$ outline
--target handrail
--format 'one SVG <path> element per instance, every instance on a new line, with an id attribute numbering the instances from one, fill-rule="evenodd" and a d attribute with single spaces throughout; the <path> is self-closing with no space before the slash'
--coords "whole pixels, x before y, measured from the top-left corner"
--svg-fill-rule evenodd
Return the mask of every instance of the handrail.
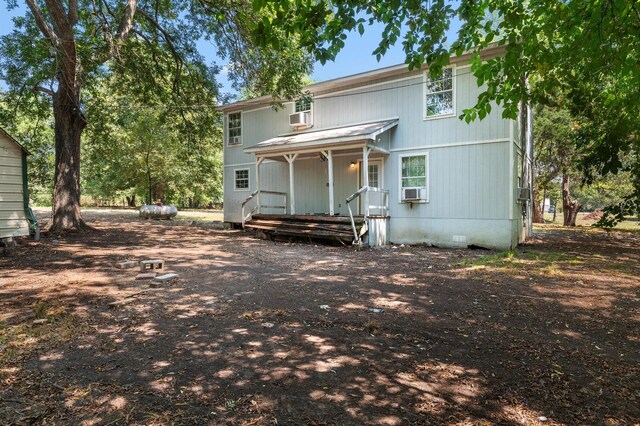
<path id="1" fill-rule="evenodd" d="M 388 212 L 388 199 L 389 191 L 375 187 L 363 186 L 347 198 L 346 202 L 351 222 L 352 229 L 354 233 L 354 243 L 359 242 L 360 238 L 357 231 L 350 203 L 355 199 L 360 197 L 363 194 L 369 192 L 374 192 L 381 193 L 383 198 L 382 205 L 370 206 L 372 205 L 366 205 L 364 209 L 364 218 L 366 223 L 369 216 L 369 209 L 372 207 L 379 209 L 382 216 L 386 216 Z"/>
<path id="2" fill-rule="evenodd" d="M 243 207 L 251 200 L 261 191 L 257 190 L 256 190 L 247 198 L 242 202 L 241 206 Z"/>
<path id="3" fill-rule="evenodd" d="M 245 206 L 258 195 L 262 194 L 279 195 L 284 197 L 283 206 L 263 206 L 261 207 L 276 208 L 284 208 L 284 214 L 286 214 L 286 209 L 287 201 L 286 203 L 287 193 L 283 192 L 274 191 L 258 189 L 256 190 L 248 197 L 241 203 L 242 213 L 242 227 L 244 228 L 246 222 L 250 219 L 254 212 L 259 211 L 261 206 L 258 201 L 251 211 L 247 214 L 245 214 Z"/>

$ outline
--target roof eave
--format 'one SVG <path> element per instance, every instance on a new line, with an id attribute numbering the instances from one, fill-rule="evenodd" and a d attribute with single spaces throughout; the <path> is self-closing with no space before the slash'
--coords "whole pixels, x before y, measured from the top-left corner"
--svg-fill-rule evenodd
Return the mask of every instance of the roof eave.
<path id="1" fill-rule="evenodd" d="M 378 78 L 384 78 L 409 72 L 407 64 L 400 64 L 374 70 L 328 80 L 308 85 L 302 88 L 303 91 L 307 91 L 313 93 L 338 89 L 367 80 L 373 77 Z M 266 106 L 275 103 L 271 94 L 259 97 L 235 102 L 218 107 L 218 111 L 223 112 L 243 110 L 246 107 L 257 108 Z M 493 46 L 487 48 L 481 51 L 483 56 L 491 56 L 503 51 L 506 47 L 495 42 Z M 466 52 L 460 56 L 454 57 L 451 62 L 456 63 L 462 62 L 472 56 L 472 52 Z M 422 66 L 421 72 L 429 68 L 426 64 Z"/>
<path id="2" fill-rule="evenodd" d="M 283 152 L 294 152 L 297 150 L 319 147 L 338 146 L 345 143 L 352 142 L 363 142 L 363 146 L 368 141 L 373 139 L 369 135 L 359 136 L 330 138 L 321 140 L 298 143 L 294 145 L 288 144 L 281 144 L 262 147 L 245 148 L 244 152 L 250 154 L 275 153 L 282 151 Z"/>
<path id="3" fill-rule="evenodd" d="M 7 138 L 17 145 L 26 155 L 31 155 L 31 153 L 19 142 L 10 134 L 5 130 L 3 129 L 5 128 L 0 127 L 0 133 L 4 134 Z"/>

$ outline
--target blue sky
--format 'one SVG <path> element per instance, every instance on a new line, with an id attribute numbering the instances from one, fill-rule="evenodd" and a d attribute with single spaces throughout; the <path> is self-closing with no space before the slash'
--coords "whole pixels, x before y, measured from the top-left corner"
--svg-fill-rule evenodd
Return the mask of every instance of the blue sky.
<path id="1" fill-rule="evenodd" d="M 313 81 L 321 81 L 402 63 L 405 57 L 402 51 L 400 43 L 390 49 L 379 63 L 371 53 L 377 46 L 383 26 L 378 24 L 366 29 L 363 37 L 356 32 L 350 33 L 343 49 L 339 54 L 334 62 L 329 62 L 324 65 L 316 63 L 312 77 Z M 25 9 L 24 3 L 20 3 L 20 8 L 8 12 L 4 6 L 0 10 L 0 36 L 9 33 L 13 28 L 12 18 L 17 15 L 23 14 Z M 199 46 L 203 55 L 210 62 L 223 66 L 228 62 L 216 56 L 214 46 L 202 41 Z M 223 92 L 235 93 L 225 75 L 221 75 L 217 78 L 223 87 Z"/>

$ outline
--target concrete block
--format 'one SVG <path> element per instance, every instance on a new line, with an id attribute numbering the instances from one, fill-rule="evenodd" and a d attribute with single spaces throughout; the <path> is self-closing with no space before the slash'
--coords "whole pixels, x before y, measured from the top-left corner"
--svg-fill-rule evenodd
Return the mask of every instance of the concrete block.
<path id="1" fill-rule="evenodd" d="M 126 269 L 133 268 L 137 266 L 138 266 L 138 261 L 124 261 L 122 262 L 117 262 L 115 266 L 120 269 Z"/>
<path id="2" fill-rule="evenodd" d="M 164 265 L 164 260 L 158 259 L 154 259 L 156 260 L 144 260 L 140 262 L 140 271 L 143 272 L 149 270 L 159 269 L 163 269 Z"/>
<path id="3" fill-rule="evenodd" d="M 136 276 L 135 280 L 140 280 L 153 279 L 156 277 L 156 273 L 154 272 L 148 272 L 146 273 L 141 273 Z"/>
<path id="4" fill-rule="evenodd" d="M 166 274 L 159 276 L 155 277 L 156 281 L 169 281 L 178 278 L 178 274 L 172 273 L 168 273 L 170 274 Z"/>

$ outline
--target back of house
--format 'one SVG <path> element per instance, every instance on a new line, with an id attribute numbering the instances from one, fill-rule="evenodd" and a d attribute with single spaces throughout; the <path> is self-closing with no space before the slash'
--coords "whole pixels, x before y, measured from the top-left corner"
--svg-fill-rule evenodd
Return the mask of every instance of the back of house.
<path id="1" fill-rule="evenodd" d="M 0 239 L 29 235 L 29 223 L 25 209 L 26 173 L 26 152 L 18 142 L 0 127 Z"/>
<path id="2" fill-rule="evenodd" d="M 246 223 L 252 214 L 307 215 L 346 218 L 352 214 L 370 221 L 369 228 L 378 243 L 423 243 L 449 247 L 479 246 L 502 249 L 514 247 L 525 238 L 529 228 L 527 215 L 530 181 L 530 156 L 524 155 L 530 142 L 530 110 L 523 107 L 520 120 L 503 119 L 501 108 L 495 104 L 486 119 L 467 123 L 459 118 L 463 109 L 473 107 L 481 90 L 471 72 L 465 56 L 452 61 L 440 78 L 430 79 L 426 69 L 409 71 L 405 65 L 387 68 L 311 85 L 305 89 L 309 96 L 283 104 L 284 108 L 274 109 L 268 96 L 222 106 L 224 117 L 224 221 L 231 223 Z M 500 47 L 485 51 L 486 58 L 502 54 Z"/>

